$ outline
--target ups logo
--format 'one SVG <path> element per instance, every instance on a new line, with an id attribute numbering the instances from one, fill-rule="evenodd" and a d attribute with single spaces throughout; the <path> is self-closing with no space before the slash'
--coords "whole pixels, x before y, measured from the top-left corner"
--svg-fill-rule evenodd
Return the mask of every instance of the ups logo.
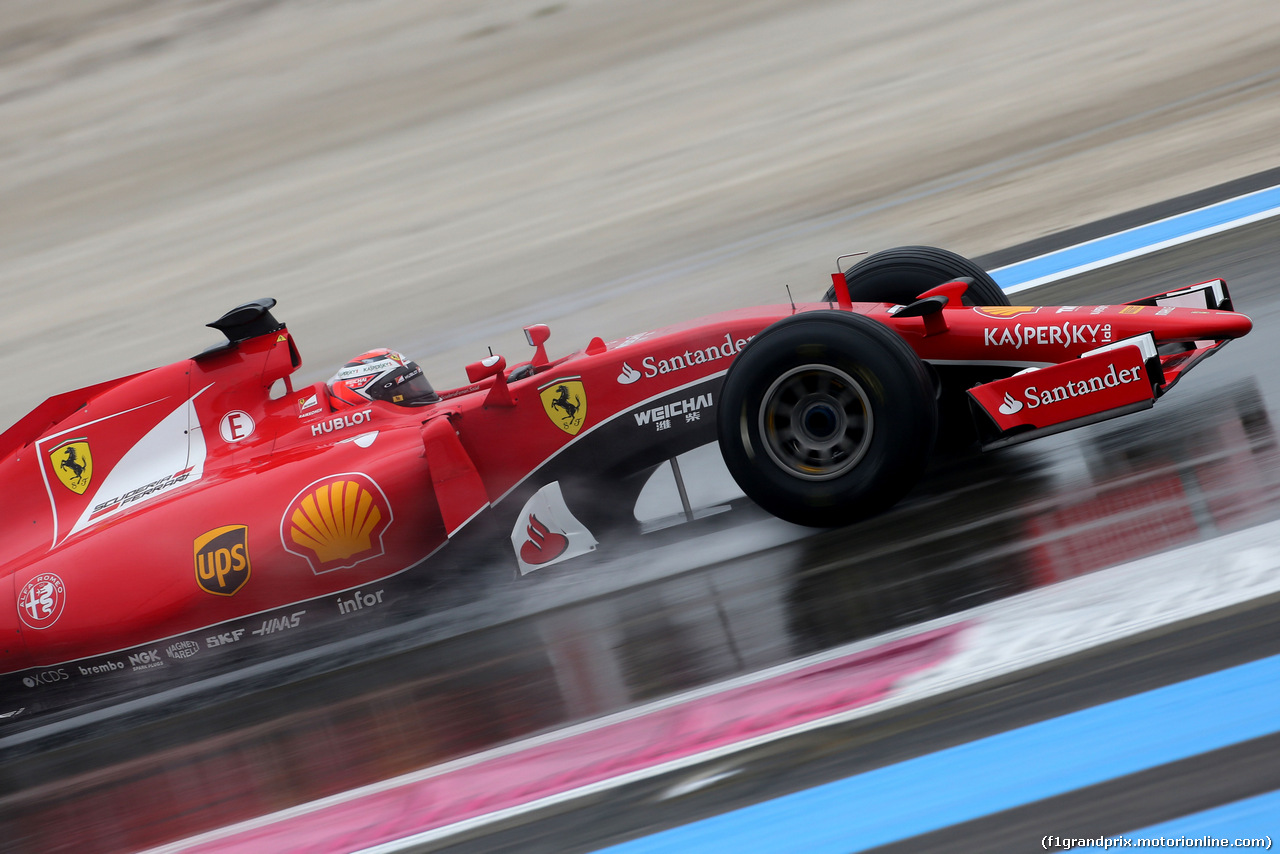
<path id="1" fill-rule="evenodd" d="M 239 590 L 249 578 L 251 570 L 247 546 L 247 525 L 231 525 L 213 529 L 194 540 L 194 558 L 197 583 L 203 590 L 216 595 L 231 596 Z"/>

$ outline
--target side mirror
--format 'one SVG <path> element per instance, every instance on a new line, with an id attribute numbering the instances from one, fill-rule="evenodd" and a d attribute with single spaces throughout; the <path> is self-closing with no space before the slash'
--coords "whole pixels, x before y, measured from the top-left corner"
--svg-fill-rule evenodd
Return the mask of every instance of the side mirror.
<path id="1" fill-rule="evenodd" d="M 895 317 L 922 317 L 941 311 L 949 301 L 948 297 L 939 295 L 922 298 L 895 310 L 890 308 L 890 313 Z"/>
<path id="2" fill-rule="evenodd" d="M 524 328 L 525 337 L 530 346 L 536 348 L 535 353 L 530 363 L 534 369 L 547 365 L 548 360 L 544 346 L 550 335 L 549 327 L 544 324 L 536 324 Z"/>
<path id="3" fill-rule="evenodd" d="M 500 355 L 493 355 L 477 362 L 467 365 L 465 370 L 469 381 L 475 383 L 494 376 L 494 381 L 485 400 L 485 406 L 500 406 L 507 407 L 514 406 L 514 401 L 511 396 L 504 371 L 506 367 L 505 359 Z"/>
<path id="4" fill-rule="evenodd" d="M 494 355 L 467 365 L 465 369 L 469 382 L 475 383 L 492 376 L 499 375 L 505 370 L 506 364 L 505 359 L 500 355 Z"/>
<path id="5" fill-rule="evenodd" d="M 956 306 L 961 306 L 965 296 L 973 282 L 972 277 L 961 277 L 956 279 L 946 282 L 918 295 L 916 299 L 922 299 L 926 297 L 943 296 L 954 302 Z"/>
<path id="6" fill-rule="evenodd" d="M 949 297 L 942 295 L 922 297 L 905 306 L 890 308 L 889 313 L 896 318 L 918 317 L 923 318 L 926 337 L 946 332 L 949 328 L 942 311 L 949 301 Z"/>

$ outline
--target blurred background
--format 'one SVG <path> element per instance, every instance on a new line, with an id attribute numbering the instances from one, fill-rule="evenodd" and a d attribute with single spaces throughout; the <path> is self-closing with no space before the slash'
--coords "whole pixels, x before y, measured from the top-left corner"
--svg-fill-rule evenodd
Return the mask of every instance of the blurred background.
<path id="1" fill-rule="evenodd" d="M 326 379 L 353 353 L 389 345 L 420 361 L 437 389 L 463 384 L 463 365 L 493 351 L 524 359 L 523 324 L 550 323 L 552 356 L 714 310 L 823 293 L 839 254 L 920 242 L 985 259 L 1026 257 L 1012 247 L 1272 169 L 1280 163 L 1280 16 L 1270 0 L 854 1 L 780 0 L 0 0 L 0 425 L 7 427 L 49 395 L 187 357 L 222 338 L 202 325 L 244 300 L 274 296 L 304 356 L 297 383 Z M 420 621 L 413 636 L 312 672 L 244 678 L 223 707 L 212 700 L 150 711 L 9 749 L 0 768 L 0 822 L 17 851 L 129 851 L 389 777 L 549 729 L 875 635 L 1277 517 L 1280 471 L 1269 409 L 1278 380 L 1257 367 L 1277 353 L 1263 330 L 1204 366 L 1152 413 L 934 471 L 910 501 L 873 525 L 809 535 L 741 507 L 690 532 L 658 532 L 629 554 L 600 556 L 586 573 L 556 572 Z M 1274 320 L 1274 225 L 1208 247 L 1191 247 L 1027 294 L 1031 302 L 1117 302 L 1220 274 L 1230 279 L 1240 310 Z"/>
<path id="2" fill-rule="evenodd" d="M 345 358 L 374 346 L 395 346 L 421 361 L 438 388 L 463 384 L 461 366 L 491 346 L 512 356 L 524 349 L 521 324 L 551 323 L 553 354 L 719 308 L 823 291 L 838 254 L 908 243 L 937 244 L 973 256 L 1272 167 L 1280 150 L 1276 57 L 1280 18 L 1266 0 L 1150 2 L 960 0 L 949 4 L 748 0 L 8 0 L 0 13 L 0 302 L 0 421 L 11 423 L 51 393 L 173 361 L 219 339 L 202 325 L 243 300 L 273 295 L 303 350 L 305 382 L 327 378 Z"/>

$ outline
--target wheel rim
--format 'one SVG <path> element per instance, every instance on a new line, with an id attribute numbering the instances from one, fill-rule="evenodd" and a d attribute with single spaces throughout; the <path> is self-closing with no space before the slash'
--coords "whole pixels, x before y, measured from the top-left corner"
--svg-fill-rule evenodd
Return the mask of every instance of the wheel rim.
<path id="1" fill-rule="evenodd" d="M 841 476 L 857 465 L 866 453 L 872 439 L 873 423 L 870 401 L 862 386 L 847 373 L 827 365 L 811 364 L 793 368 L 775 380 L 764 395 L 759 416 L 759 427 L 766 453 L 784 472 L 805 480 L 827 480 Z"/>

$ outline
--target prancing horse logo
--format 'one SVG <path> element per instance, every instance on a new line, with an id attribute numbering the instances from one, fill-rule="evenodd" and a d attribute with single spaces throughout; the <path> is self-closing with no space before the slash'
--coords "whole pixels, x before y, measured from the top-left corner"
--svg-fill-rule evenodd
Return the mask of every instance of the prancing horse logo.
<path id="1" fill-rule="evenodd" d="M 539 393 L 548 417 L 560 428 L 571 435 L 576 435 L 585 421 L 587 406 L 586 394 L 580 377 L 561 377 L 539 388 Z"/>
<path id="2" fill-rule="evenodd" d="M 82 495 L 90 484 L 92 476 L 92 457 L 87 440 L 82 438 L 67 441 L 52 450 L 49 455 L 55 474 L 63 485 L 77 494 Z"/>
<path id="3" fill-rule="evenodd" d="M 576 398 L 577 403 L 571 403 L 569 400 L 569 388 L 565 385 L 559 385 L 556 389 L 556 397 L 550 404 L 553 409 L 557 408 L 562 410 L 565 414 L 565 421 L 573 421 L 581 405 L 581 398 Z"/>

